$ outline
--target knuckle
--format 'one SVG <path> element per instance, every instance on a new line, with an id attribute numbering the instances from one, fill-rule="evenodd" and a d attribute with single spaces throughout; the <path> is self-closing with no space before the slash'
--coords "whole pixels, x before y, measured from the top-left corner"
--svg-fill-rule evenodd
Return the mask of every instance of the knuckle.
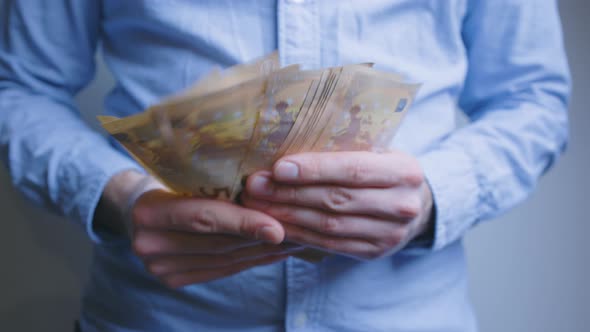
<path id="1" fill-rule="evenodd" d="M 178 228 L 183 226 L 183 222 L 174 214 L 172 210 L 167 210 L 165 213 L 165 219 L 167 226 L 174 229 L 174 228 Z"/>
<path id="2" fill-rule="evenodd" d="M 304 167 L 301 167 L 302 171 L 302 176 L 307 179 L 313 181 L 322 179 L 322 166 L 320 160 L 316 158 L 306 158 L 305 162 Z"/>
<path id="3" fill-rule="evenodd" d="M 149 218 L 151 213 L 150 209 L 148 205 L 139 204 L 135 204 L 135 205 L 132 209 L 131 214 L 132 222 L 134 226 L 146 226 L 148 223 Z"/>
<path id="4" fill-rule="evenodd" d="M 337 248 L 337 241 L 334 239 L 328 238 L 327 238 L 320 240 L 321 247 L 331 250 L 336 250 Z"/>
<path id="5" fill-rule="evenodd" d="M 277 197 L 280 199 L 287 201 L 297 201 L 298 197 L 298 192 L 296 187 L 292 186 L 285 186 L 278 189 L 277 190 Z"/>
<path id="6" fill-rule="evenodd" d="M 155 246 L 154 248 L 150 243 L 150 241 L 145 241 L 143 236 L 137 235 L 132 244 L 132 248 L 136 255 L 142 257 L 148 256 L 156 254 Z"/>
<path id="7" fill-rule="evenodd" d="M 338 232 L 340 224 L 340 222 L 339 218 L 333 215 L 331 215 L 327 214 L 322 217 L 319 224 L 320 230 L 321 232 L 329 234 L 334 234 Z"/>
<path id="8" fill-rule="evenodd" d="M 412 219 L 417 217 L 420 213 L 421 209 L 421 203 L 419 199 L 415 197 L 409 197 L 398 203 L 397 209 L 398 213 L 401 217 L 408 218 Z"/>
<path id="9" fill-rule="evenodd" d="M 238 219 L 237 221 L 239 225 L 238 228 L 240 235 L 248 237 L 255 237 L 257 229 L 257 221 L 255 216 L 249 213 L 242 213 L 244 214 L 239 214 Z"/>
<path id="10" fill-rule="evenodd" d="M 408 185 L 413 187 L 417 187 L 421 185 L 425 180 L 425 178 L 423 172 L 422 172 L 420 167 L 417 162 L 412 162 L 412 163 L 408 168 L 404 175 L 402 177 L 402 182 Z"/>
<path id="11" fill-rule="evenodd" d="M 403 230 L 397 229 L 394 230 L 389 232 L 385 232 L 384 236 L 380 242 L 381 243 L 384 250 L 388 250 L 397 246 L 403 241 Z"/>
<path id="12" fill-rule="evenodd" d="M 215 233 L 217 230 L 216 215 L 214 211 L 207 207 L 200 207 L 195 213 L 192 220 L 191 225 L 191 229 L 197 232 L 204 233 Z M 175 218 L 171 218 L 171 223 L 175 224 L 174 219 Z"/>
<path id="13" fill-rule="evenodd" d="M 289 208 L 283 207 L 276 207 L 278 208 L 273 208 L 271 211 L 271 215 L 275 216 L 278 220 L 285 222 L 292 223 L 296 221 L 296 216 L 293 210 Z"/>
<path id="14" fill-rule="evenodd" d="M 349 191 L 344 188 L 338 187 L 331 187 L 328 191 L 323 201 L 323 207 L 330 210 L 338 211 L 342 211 L 342 206 L 346 204 L 352 200 L 352 196 Z"/>
<path id="15" fill-rule="evenodd" d="M 368 173 L 369 175 L 369 170 L 367 169 L 367 165 L 359 158 L 353 160 L 350 164 L 345 167 L 346 176 L 355 183 L 364 183 L 367 178 Z"/>
<path id="16" fill-rule="evenodd" d="M 361 255 L 361 257 L 369 260 L 376 259 L 382 257 L 382 256 L 384 252 L 379 246 L 373 245 L 371 245 L 366 248 L 365 252 Z"/>

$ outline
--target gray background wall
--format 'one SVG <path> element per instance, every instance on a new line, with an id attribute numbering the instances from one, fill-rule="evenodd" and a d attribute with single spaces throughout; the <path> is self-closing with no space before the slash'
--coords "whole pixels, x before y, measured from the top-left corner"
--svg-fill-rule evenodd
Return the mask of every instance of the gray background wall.
<path id="1" fill-rule="evenodd" d="M 552 171 L 542 179 L 535 194 L 525 203 L 497 220 L 479 226 L 466 237 L 471 279 L 471 296 L 478 315 L 482 332 L 499 332 L 554 331 L 575 332 L 590 331 L 590 287 L 586 283 L 590 278 L 590 249 L 585 240 L 590 232 L 590 224 L 587 215 L 590 185 L 590 129 L 590 91 L 588 87 L 590 83 L 590 2 L 586 0 L 563 0 L 560 4 L 570 62 L 575 85 L 571 109 L 571 142 L 566 154 Z M 90 255 L 90 245 L 77 227 L 62 219 L 49 216 L 23 200 L 10 186 L 6 171 L 0 167 L 0 331 L 68 331 L 77 314 L 78 300 Z M 89 113 L 96 113 L 102 105 L 101 98 L 113 81 L 101 65 L 94 84 L 77 98 L 82 108 Z"/>

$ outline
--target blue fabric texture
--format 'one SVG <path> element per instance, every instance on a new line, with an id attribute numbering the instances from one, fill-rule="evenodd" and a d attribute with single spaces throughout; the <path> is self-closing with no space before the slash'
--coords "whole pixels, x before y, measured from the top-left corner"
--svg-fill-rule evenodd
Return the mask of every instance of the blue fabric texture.
<path id="1" fill-rule="evenodd" d="M 466 268 L 461 239 L 465 232 L 480 221 L 491 219 L 524 200 L 563 149 L 567 140 L 567 107 L 570 83 L 556 1 L 504 0 L 369 0 L 365 1 L 273 0 L 196 1 L 192 0 L 8 0 L 0 10 L 0 158 L 10 171 L 15 186 L 33 201 L 82 225 L 96 245 L 91 274 L 84 294 L 81 321 L 83 331 L 464 331 L 476 331 L 475 320 L 467 297 Z M 131 158 L 83 122 L 72 98 L 94 77 L 94 55 L 99 46 L 117 84 L 105 99 L 104 115 L 124 116 L 136 113 L 191 84 L 215 66 L 225 67 L 260 57 L 278 48 L 282 65 L 301 63 L 306 69 L 372 61 L 382 70 L 398 72 L 423 86 L 391 145 L 418 157 L 433 191 L 437 212 L 433 248 L 407 249 L 391 257 L 365 262 L 335 256 L 317 265 L 291 258 L 284 262 L 252 269 L 234 276 L 177 290 L 167 289 L 149 275 L 126 244 L 106 245 L 107 240 L 92 231 L 92 215 L 107 180 L 120 171 L 141 168 Z M 456 109 L 464 112 L 470 123 L 458 129 L 456 125 Z"/>

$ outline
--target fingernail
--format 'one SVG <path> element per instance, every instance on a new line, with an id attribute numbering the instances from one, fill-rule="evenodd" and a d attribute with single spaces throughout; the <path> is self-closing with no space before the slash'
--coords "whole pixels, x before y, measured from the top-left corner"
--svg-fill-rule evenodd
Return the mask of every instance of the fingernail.
<path id="1" fill-rule="evenodd" d="M 277 165 L 274 170 L 274 177 L 279 180 L 295 180 L 298 178 L 299 170 L 297 165 L 291 162 L 284 161 L 280 161 Z"/>
<path id="2" fill-rule="evenodd" d="M 275 227 L 267 226 L 263 226 L 257 230 L 255 235 L 257 240 L 259 240 L 274 243 L 276 242 L 276 239 L 281 235 L 273 228 Z"/>
<path id="3" fill-rule="evenodd" d="M 251 194 L 258 195 L 262 195 L 267 196 L 272 195 L 273 192 L 271 183 L 267 177 L 259 176 L 255 176 L 252 180 L 248 189 Z"/>

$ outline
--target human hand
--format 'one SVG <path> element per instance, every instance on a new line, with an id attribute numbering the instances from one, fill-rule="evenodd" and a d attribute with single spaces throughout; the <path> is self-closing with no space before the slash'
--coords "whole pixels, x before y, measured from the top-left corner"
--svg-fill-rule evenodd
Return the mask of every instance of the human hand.
<path id="1" fill-rule="evenodd" d="M 269 264 L 283 259 L 299 248 L 280 244 L 284 237 L 284 230 L 278 221 L 265 214 L 226 202 L 210 200 L 179 197 L 173 194 L 162 191 L 150 191 L 141 196 L 133 209 L 132 218 L 134 227 L 132 241 L 134 251 L 145 263 L 147 270 L 159 278 L 166 284 L 172 287 L 177 287 L 189 284 L 204 282 L 234 274 L 259 265 Z"/>
<path id="2" fill-rule="evenodd" d="M 242 201 L 245 206 L 264 212 L 282 222 L 286 232 L 286 240 L 327 251 L 363 259 L 377 258 L 394 253 L 427 229 L 431 217 L 433 203 L 432 194 L 418 162 L 414 157 L 398 151 L 385 153 L 363 152 L 333 152 L 303 153 L 284 157 L 275 163 L 272 172 L 263 171 L 252 174 L 248 179 Z"/>
<path id="3" fill-rule="evenodd" d="M 139 196 L 132 206 L 129 224 L 132 248 L 145 265 L 147 270 L 170 287 L 178 287 L 190 284 L 204 282 L 228 276 L 253 267 L 278 261 L 297 251 L 298 247 L 291 245 L 279 245 L 284 237 L 284 229 L 278 221 L 264 213 L 238 206 L 228 202 L 182 197 L 163 190 L 148 190 Z M 109 185 L 117 179 L 110 181 L 104 193 L 113 195 L 114 190 Z"/>

